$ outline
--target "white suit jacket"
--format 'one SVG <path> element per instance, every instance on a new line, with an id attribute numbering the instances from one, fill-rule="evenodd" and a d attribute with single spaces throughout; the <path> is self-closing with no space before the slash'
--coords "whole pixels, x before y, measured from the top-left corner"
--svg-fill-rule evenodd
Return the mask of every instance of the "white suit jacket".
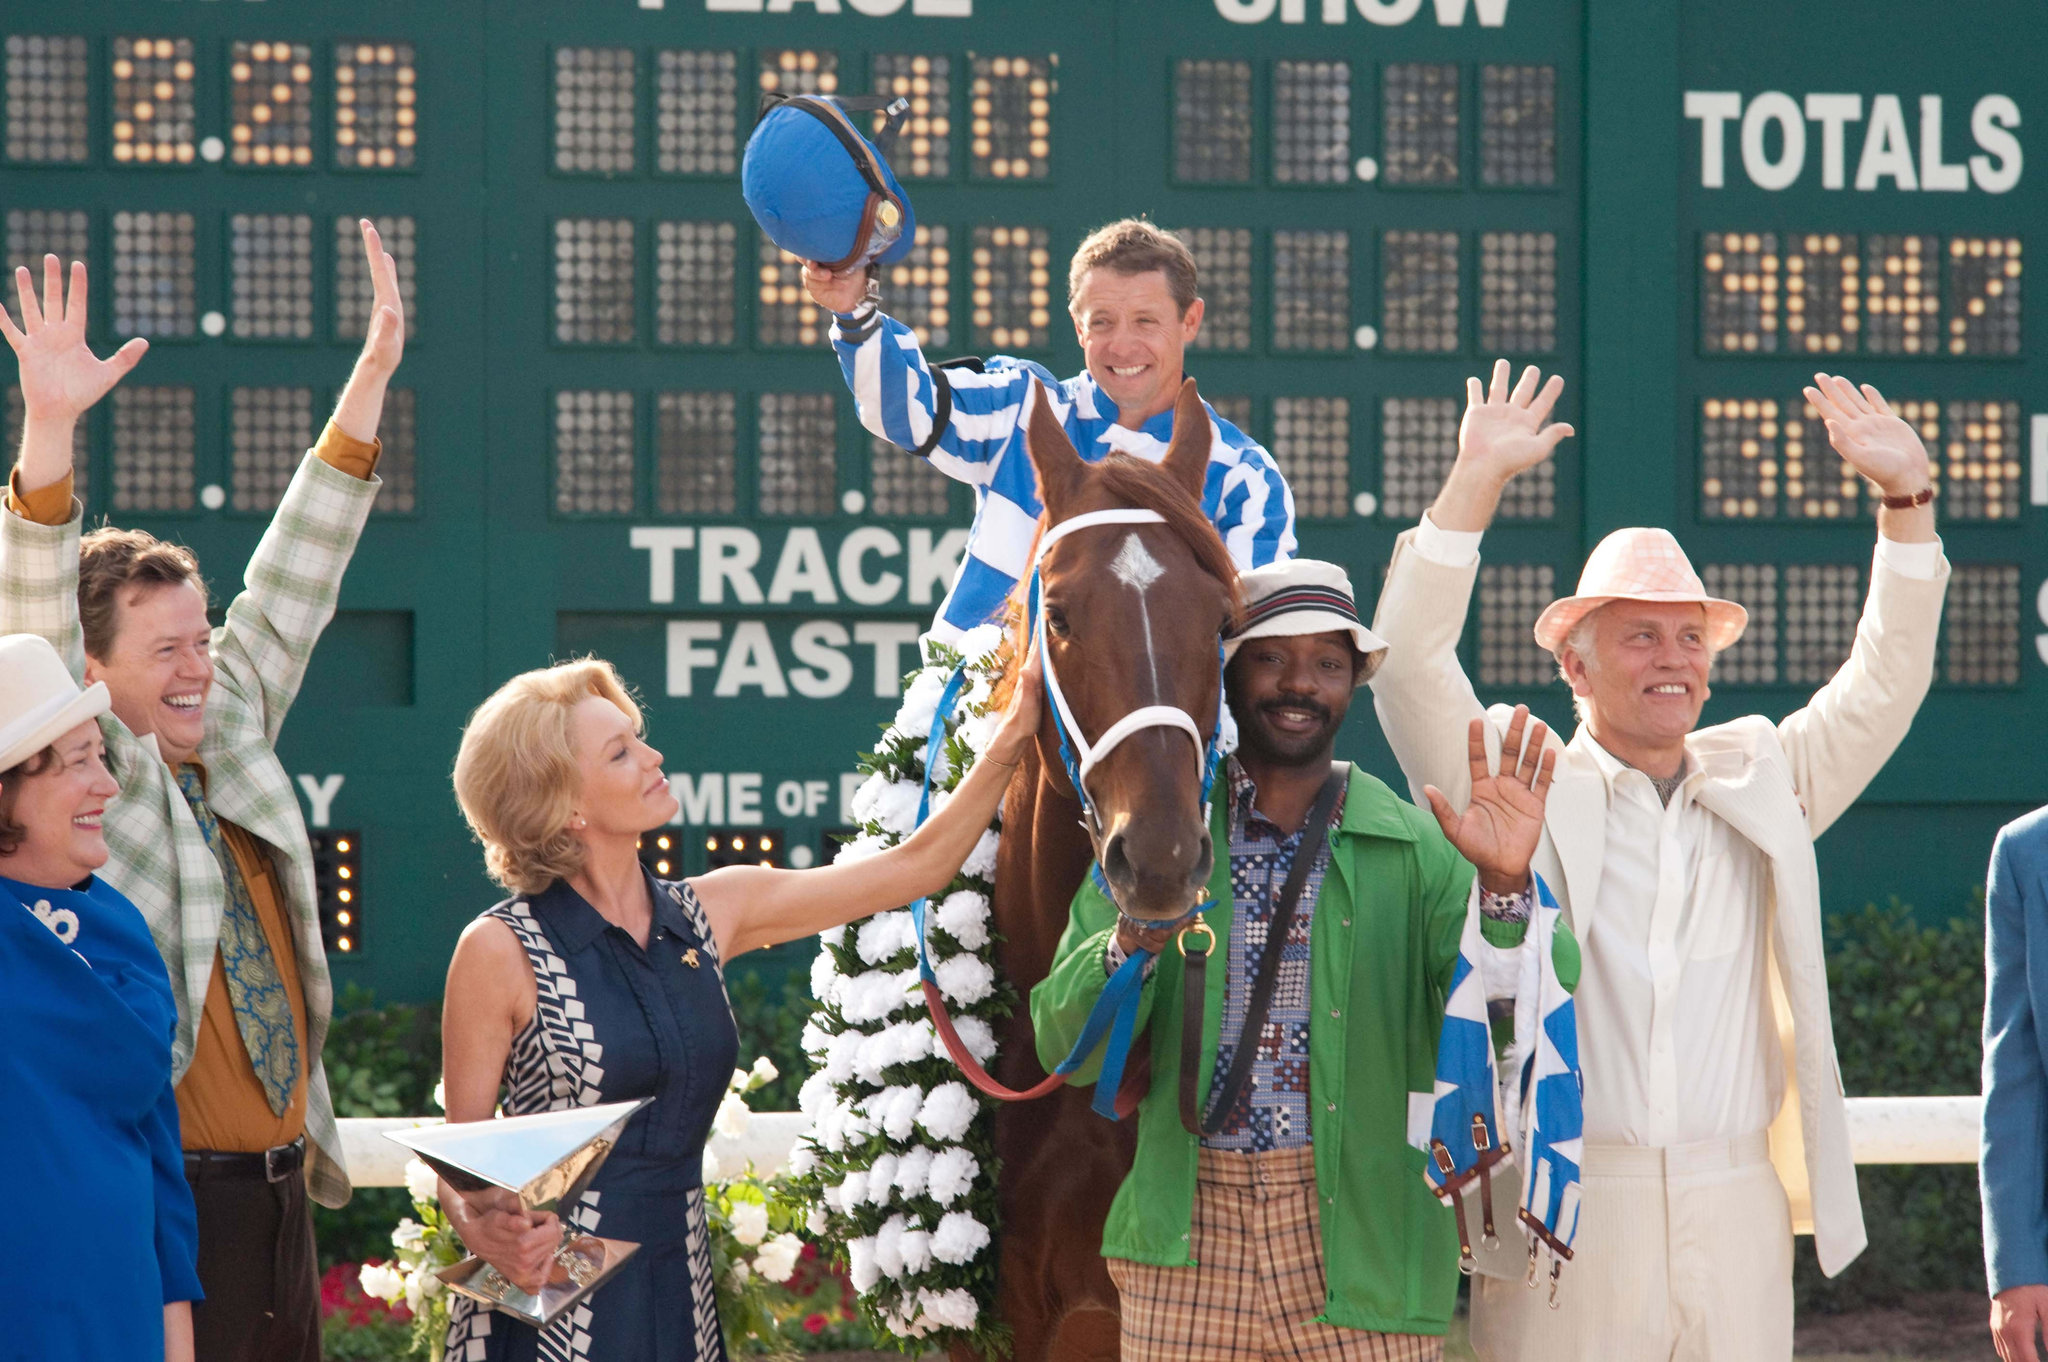
<path id="1" fill-rule="evenodd" d="M 1772 1160 L 1791 1202 L 1795 1232 L 1814 1234 L 1818 1261 L 1830 1277 L 1848 1266 L 1866 1243 L 1828 1004 L 1817 865 L 1811 843 L 1849 807 L 1902 741 L 1930 683 L 1949 567 L 1944 558 L 1933 580 L 1914 580 L 1878 560 L 1850 658 L 1804 707 L 1777 724 L 1755 715 L 1693 732 L 1686 746 L 1704 775 L 1694 799 L 1759 848 L 1771 867 L 1770 939 L 1772 998 L 1786 1061 L 1786 1098 L 1769 1131 Z M 1486 712 L 1489 752 L 1496 761 L 1510 709 L 1483 710 L 1455 655 L 1479 566 L 1446 567 L 1414 551 L 1411 530 L 1398 540 L 1373 626 L 1390 648 L 1371 684 L 1381 725 L 1418 800 L 1423 784 L 1435 785 L 1460 809 L 1469 800 L 1468 724 Z M 1578 939 L 1587 940 L 1601 879 L 1607 818 L 1606 787 L 1591 759 L 1551 734 L 1559 758 L 1534 868 L 1553 886 Z"/>

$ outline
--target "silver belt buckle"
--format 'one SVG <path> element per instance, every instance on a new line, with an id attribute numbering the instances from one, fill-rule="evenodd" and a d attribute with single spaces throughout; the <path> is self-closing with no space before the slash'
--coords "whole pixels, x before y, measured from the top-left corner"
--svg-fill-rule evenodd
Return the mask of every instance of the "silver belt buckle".
<path id="1" fill-rule="evenodd" d="M 266 1181 L 270 1183 L 278 1183 L 290 1177 L 292 1170 L 287 1167 L 280 1172 L 280 1164 L 298 1149 L 299 1145 L 295 1143 L 268 1148 L 264 1153 Z"/>

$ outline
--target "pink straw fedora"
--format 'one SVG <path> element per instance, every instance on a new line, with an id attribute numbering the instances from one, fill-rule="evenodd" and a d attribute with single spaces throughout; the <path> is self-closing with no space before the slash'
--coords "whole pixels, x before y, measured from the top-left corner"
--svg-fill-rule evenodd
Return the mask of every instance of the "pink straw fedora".
<path id="1" fill-rule="evenodd" d="M 1639 527 L 1617 530 L 1604 538 L 1587 559 L 1575 595 L 1552 601 L 1533 626 L 1535 639 L 1542 648 L 1555 653 L 1587 614 L 1617 599 L 1665 603 L 1699 603 L 1706 610 L 1709 648 L 1717 653 L 1734 643 L 1744 632 L 1749 618 L 1743 605 L 1711 596 L 1678 543 L 1668 530 Z"/>

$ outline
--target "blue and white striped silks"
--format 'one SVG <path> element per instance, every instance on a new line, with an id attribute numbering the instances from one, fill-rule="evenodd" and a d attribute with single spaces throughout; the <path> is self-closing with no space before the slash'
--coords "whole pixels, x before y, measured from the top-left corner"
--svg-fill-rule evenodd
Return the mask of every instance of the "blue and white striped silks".
<path id="1" fill-rule="evenodd" d="M 1476 893 L 1465 924 L 1437 1051 L 1433 1105 L 1427 1130 L 1410 1131 L 1414 1143 L 1429 1155 L 1424 1174 L 1431 1187 L 1456 1209 L 1467 1271 L 1471 1263 L 1470 1238 L 1465 1229 L 1462 1195 L 1474 1181 L 1480 1182 L 1486 1237 L 1492 1240 L 1491 1169 L 1512 1150 L 1522 1184 L 1517 1217 L 1529 1235 L 1531 1283 L 1543 1249 L 1551 1252 L 1553 1282 L 1562 1263 L 1570 1258 L 1578 1224 L 1583 1111 L 1574 1004 L 1555 971 L 1554 945 L 1561 914 L 1553 894 L 1538 875 L 1531 921 L 1512 962 L 1516 972 L 1514 1032 L 1504 1065 L 1497 1062 L 1488 1013 L 1488 992 L 1500 994 L 1500 952 L 1483 940 Z"/>

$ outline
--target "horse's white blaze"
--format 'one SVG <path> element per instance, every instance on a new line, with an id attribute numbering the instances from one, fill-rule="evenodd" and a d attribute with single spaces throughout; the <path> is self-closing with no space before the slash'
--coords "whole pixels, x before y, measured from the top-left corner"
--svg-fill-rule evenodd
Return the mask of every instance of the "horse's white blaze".
<path id="1" fill-rule="evenodd" d="M 1151 555 L 1136 532 L 1128 534 L 1119 552 L 1110 565 L 1111 573 L 1138 593 L 1145 636 L 1145 657 L 1150 672 L 1152 699 L 1156 704 L 1161 694 L 1156 654 L 1150 627 L 1148 590 L 1166 571 Z"/>
<path id="2" fill-rule="evenodd" d="M 1111 571 L 1126 584 L 1142 594 L 1166 571 L 1148 552 L 1138 533 L 1128 534 L 1120 551 L 1110 565 Z"/>

